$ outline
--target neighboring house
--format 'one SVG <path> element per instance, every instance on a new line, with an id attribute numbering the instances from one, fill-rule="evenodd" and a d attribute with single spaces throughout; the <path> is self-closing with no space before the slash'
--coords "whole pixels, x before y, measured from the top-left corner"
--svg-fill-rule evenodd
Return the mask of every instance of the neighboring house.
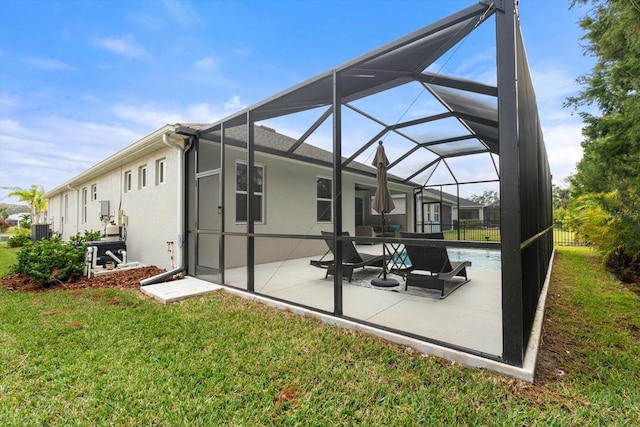
<path id="1" fill-rule="evenodd" d="M 468 220 L 472 219 L 482 221 L 484 220 L 483 205 L 461 197 L 457 197 L 451 194 L 432 189 L 424 189 L 417 197 L 416 227 L 419 231 L 430 232 L 444 231 L 454 229 L 458 226 L 459 220 Z"/>
<path id="2" fill-rule="evenodd" d="M 246 152 L 242 147 L 246 134 L 243 128 L 233 128 L 228 131 L 224 158 L 227 174 L 224 178 L 225 204 L 220 201 L 220 142 L 200 138 L 191 140 L 183 135 L 177 135 L 176 130 L 187 133 L 198 130 L 202 125 L 166 125 L 45 194 L 49 201 L 49 221 L 54 232 L 59 232 L 63 239 L 85 230 L 104 230 L 109 222 L 122 226 L 129 260 L 168 269 L 181 264 L 182 251 L 188 249 L 188 274 L 218 268 L 219 236 L 221 229 L 221 206 L 225 205 L 224 230 L 229 233 L 246 231 L 246 187 L 247 183 Z M 320 231 L 332 229 L 332 153 L 306 144 L 298 148 L 298 158 L 285 157 L 287 149 L 297 141 L 264 126 L 255 126 L 257 152 L 255 157 L 256 207 L 256 232 L 307 235 L 320 235 Z M 371 212 L 370 203 L 376 187 L 374 167 L 354 163 L 351 170 L 344 173 L 343 184 L 346 189 L 343 193 L 344 229 L 355 235 L 356 217 L 362 216 L 370 223 L 379 223 L 381 217 Z M 388 219 L 406 230 L 412 222 L 412 186 L 389 182 L 397 207 Z M 289 245 L 262 239 L 256 245 L 256 263 L 283 260 L 292 256 Z M 226 268 L 246 265 L 246 242 L 229 236 L 224 258 Z M 309 240 L 297 244 L 295 258 L 323 253 L 325 242 Z M 182 163 L 182 151 L 186 151 L 186 162 Z"/>
<path id="3" fill-rule="evenodd" d="M 22 219 L 23 215 L 25 215 L 29 216 L 29 215 L 28 211 L 27 213 L 18 213 L 9 215 L 5 221 L 9 226 L 17 226 Z"/>

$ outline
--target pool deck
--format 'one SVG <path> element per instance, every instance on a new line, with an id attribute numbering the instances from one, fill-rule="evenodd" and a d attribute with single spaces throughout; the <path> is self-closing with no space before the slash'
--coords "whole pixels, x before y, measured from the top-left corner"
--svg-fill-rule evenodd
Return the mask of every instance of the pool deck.
<path id="1" fill-rule="evenodd" d="M 219 290 L 223 290 L 282 309 L 290 311 L 349 329 L 361 330 L 393 342 L 412 347 L 428 355 L 434 355 L 468 365 L 484 368 L 532 382 L 534 376 L 548 277 L 540 299 L 524 367 L 518 368 L 497 361 L 502 352 L 501 271 L 489 270 L 468 271 L 470 281 L 442 300 L 427 291 L 411 288 L 406 291 L 402 278 L 398 277 L 399 286 L 392 288 L 375 288 L 367 282 L 376 277 L 381 269 L 369 268 L 357 271 L 351 284 L 343 279 L 343 316 L 333 316 L 334 288 L 333 277 L 325 278 L 325 271 L 309 264 L 316 256 L 255 265 L 255 292 L 247 292 L 247 272 L 245 267 L 228 269 L 225 273 L 225 287 L 191 277 L 178 281 L 142 287 L 144 292 L 165 303 Z M 357 246 L 359 251 L 375 253 L 375 245 L 370 247 Z M 400 335 L 400 331 L 414 336 Z"/>

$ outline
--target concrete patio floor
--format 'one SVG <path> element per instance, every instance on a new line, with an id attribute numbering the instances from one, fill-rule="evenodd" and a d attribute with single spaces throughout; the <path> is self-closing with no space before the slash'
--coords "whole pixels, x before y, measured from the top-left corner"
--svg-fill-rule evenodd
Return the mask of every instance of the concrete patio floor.
<path id="1" fill-rule="evenodd" d="M 406 345 L 426 354 L 441 357 L 470 366 L 483 368 L 528 381 L 533 382 L 549 278 L 547 277 L 539 302 L 523 367 L 515 367 L 492 359 L 500 357 L 502 349 L 501 276 L 500 270 L 467 270 L 470 281 L 444 299 L 411 286 L 406 292 L 402 279 L 396 276 L 400 286 L 393 288 L 373 288 L 368 282 L 377 276 L 381 269 L 369 268 L 355 272 L 352 284 L 343 279 L 343 314 L 349 318 L 334 316 L 316 311 L 333 312 L 333 277 L 325 278 L 325 271 L 310 265 L 310 260 L 320 257 L 308 257 L 278 262 L 259 264 L 255 268 L 255 293 L 246 292 L 247 278 L 246 267 L 228 269 L 225 273 L 225 287 L 192 277 L 177 281 L 144 287 L 149 295 L 165 303 L 221 289 L 234 294 L 301 315 L 316 318 L 326 323 L 349 329 L 359 330 L 402 345 Z M 357 248 L 360 252 L 375 253 L 382 248 L 374 246 Z M 393 329 L 414 335 L 416 338 L 393 332 L 387 329 Z M 468 349 L 480 354 L 471 354 L 463 350 Z M 425 337 L 427 341 L 418 338 Z"/>
<path id="2" fill-rule="evenodd" d="M 388 276 L 398 280 L 399 286 L 392 288 L 375 288 L 370 285 L 370 280 L 376 278 L 381 271 L 378 267 L 355 270 L 352 284 L 343 279 L 343 314 L 350 318 L 428 338 L 496 357 L 501 356 L 502 348 L 501 275 L 499 270 L 474 270 L 472 266 L 468 271 L 470 281 L 443 299 L 430 291 L 411 287 L 406 292 L 403 278 L 393 275 Z M 325 279 L 325 270 L 310 265 L 310 260 L 320 257 L 309 257 L 255 265 L 255 293 L 330 312 L 334 311 L 333 276 Z M 225 284 L 246 290 L 247 276 L 246 267 L 228 269 L 225 273 Z M 383 252 L 381 245 L 357 246 L 359 251 L 374 254 Z"/>

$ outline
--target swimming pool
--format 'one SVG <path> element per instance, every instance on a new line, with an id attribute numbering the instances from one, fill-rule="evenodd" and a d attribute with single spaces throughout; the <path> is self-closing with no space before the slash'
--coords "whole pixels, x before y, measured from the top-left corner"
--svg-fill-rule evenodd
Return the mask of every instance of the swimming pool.
<path id="1" fill-rule="evenodd" d="M 496 249 L 477 248 L 447 247 L 447 251 L 450 261 L 471 261 L 473 266 L 469 267 L 475 271 L 486 270 L 501 270 L 501 251 Z M 399 265 L 402 264 L 406 266 L 410 266 L 410 260 L 408 259 L 406 251 L 403 250 L 400 254 L 393 257 L 393 261 Z"/>
<path id="2" fill-rule="evenodd" d="M 501 270 L 501 251 L 496 249 L 476 248 L 448 247 L 447 250 L 449 257 L 451 261 L 471 261 L 472 265 L 471 269 L 476 270 Z"/>

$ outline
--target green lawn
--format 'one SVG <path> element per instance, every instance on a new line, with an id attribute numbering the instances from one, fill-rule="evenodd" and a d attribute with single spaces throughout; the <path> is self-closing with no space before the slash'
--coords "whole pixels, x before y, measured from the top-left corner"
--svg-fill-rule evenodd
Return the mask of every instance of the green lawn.
<path id="1" fill-rule="evenodd" d="M 10 273 L 12 265 L 16 263 L 18 248 L 8 248 L 6 242 L 0 242 L 0 277 Z"/>
<path id="2" fill-rule="evenodd" d="M 57 291 L 37 294 L 13 293 L 0 289 L 0 426 L 51 425 L 331 425 L 576 425 L 635 425 L 640 417 L 640 342 L 640 314 L 638 298 L 600 270 L 596 256 L 585 248 L 560 248 L 555 263 L 544 334 L 543 363 L 536 385 L 455 364 L 365 335 L 333 327 L 220 292 L 163 307 L 133 291 L 96 289 L 91 291 Z"/>

